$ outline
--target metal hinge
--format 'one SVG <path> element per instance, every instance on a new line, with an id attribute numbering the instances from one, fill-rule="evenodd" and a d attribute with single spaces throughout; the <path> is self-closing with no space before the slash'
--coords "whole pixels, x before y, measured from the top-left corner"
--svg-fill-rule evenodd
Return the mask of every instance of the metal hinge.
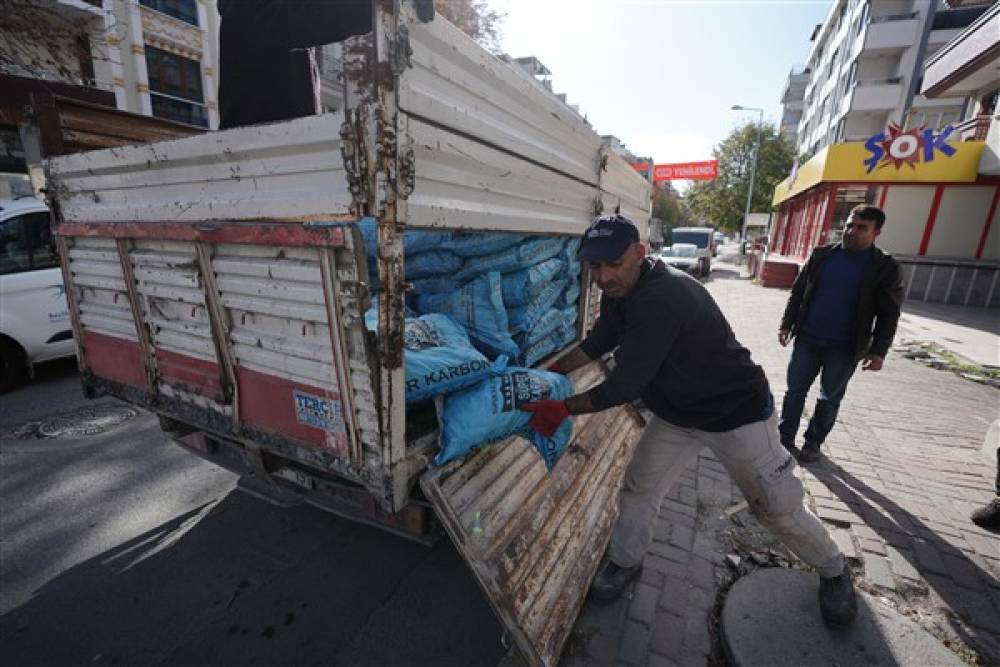
<path id="1" fill-rule="evenodd" d="M 389 42 L 389 57 L 391 69 L 394 75 L 398 77 L 408 68 L 412 66 L 411 58 L 413 51 L 409 39 L 409 31 L 407 25 L 400 25 L 397 30 L 396 39 Z"/>
<path id="2" fill-rule="evenodd" d="M 367 184 L 367 158 L 364 151 L 359 149 L 353 124 L 349 120 L 345 120 L 342 124 L 340 130 L 342 160 L 353 203 L 359 206 L 368 201 Z"/>
<path id="3" fill-rule="evenodd" d="M 601 197 L 599 196 L 594 199 L 594 208 L 593 206 L 595 216 L 600 216 L 604 209 L 604 203 Z"/>

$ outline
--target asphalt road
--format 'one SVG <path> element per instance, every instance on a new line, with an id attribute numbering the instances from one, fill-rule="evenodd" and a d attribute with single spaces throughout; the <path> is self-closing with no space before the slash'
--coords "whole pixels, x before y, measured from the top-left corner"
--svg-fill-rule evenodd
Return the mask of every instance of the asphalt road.
<path id="1" fill-rule="evenodd" d="M 236 477 L 178 448 L 161 435 L 154 417 L 144 412 L 107 433 L 81 437 L 42 438 L 29 435 L 37 421 L 96 404 L 82 398 L 72 362 L 44 367 L 36 381 L 0 398 L 0 657 L 9 665 L 495 665 L 505 652 L 501 644 L 502 630 L 470 573 L 446 539 L 430 548 L 308 508 L 277 509 L 235 490 Z M 99 399 L 98 405 L 116 405 L 114 399 Z"/>

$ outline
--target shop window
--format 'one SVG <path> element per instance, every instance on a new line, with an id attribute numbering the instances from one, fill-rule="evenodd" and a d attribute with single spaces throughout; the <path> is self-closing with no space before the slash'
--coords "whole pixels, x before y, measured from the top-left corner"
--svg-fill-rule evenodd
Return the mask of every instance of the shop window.
<path id="1" fill-rule="evenodd" d="M 159 117 L 205 127 L 209 126 L 204 101 L 200 62 L 153 47 L 147 46 L 145 50 L 153 115 Z"/>
<path id="2" fill-rule="evenodd" d="M 847 219 L 852 209 L 856 206 L 862 204 L 876 204 L 879 192 L 879 186 L 874 185 L 866 186 L 849 186 L 843 187 L 838 190 L 831 227 L 826 239 L 826 243 L 835 243 L 840 242 Z"/>
<path id="3" fill-rule="evenodd" d="M 196 0 L 139 0 L 140 4 L 195 26 L 199 26 Z"/>

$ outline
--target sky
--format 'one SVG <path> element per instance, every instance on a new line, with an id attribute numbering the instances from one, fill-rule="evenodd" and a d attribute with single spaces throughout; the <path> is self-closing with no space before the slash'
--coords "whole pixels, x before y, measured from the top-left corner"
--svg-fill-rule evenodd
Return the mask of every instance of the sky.
<path id="1" fill-rule="evenodd" d="M 779 122 L 781 112 L 780 97 L 789 70 L 805 63 L 811 44 L 808 40 L 816 23 L 822 23 L 832 0 L 769 1 L 737 0 L 488 0 L 491 7 L 507 15 L 502 24 L 501 49 L 514 57 L 535 55 L 551 72 L 554 92 L 568 94 L 568 103 L 577 104 L 599 134 L 616 134 L 638 156 L 652 156 L 657 163 L 711 159 L 711 147 L 723 139 L 735 125 L 757 118 L 758 113 L 731 111 L 733 104 L 763 108 L 765 121 Z"/>

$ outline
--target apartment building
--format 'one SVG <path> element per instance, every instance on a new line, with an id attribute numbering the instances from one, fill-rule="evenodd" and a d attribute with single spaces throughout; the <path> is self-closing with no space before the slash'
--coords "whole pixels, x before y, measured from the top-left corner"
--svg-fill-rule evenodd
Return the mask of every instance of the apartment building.
<path id="1" fill-rule="evenodd" d="M 884 130 L 890 122 L 909 127 L 925 125 L 936 130 L 961 119 L 965 110 L 965 99 L 958 96 L 942 96 L 931 99 L 919 93 L 919 84 L 925 61 L 985 12 L 989 3 L 952 7 L 939 0 L 837 0 L 832 5 L 823 23 L 817 26 L 811 36 L 812 45 L 804 68 L 790 72 L 782 98 L 784 110 L 783 124 L 789 137 L 797 116 L 794 140 L 799 155 L 808 158 L 828 144 L 863 140 Z"/>
<path id="2" fill-rule="evenodd" d="M 797 137 L 798 129 L 805 107 L 805 92 L 810 80 L 811 71 L 804 67 L 799 67 L 791 70 L 786 80 L 781 99 L 783 111 L 779 129 L 780 133 L 794 143 Z"/>
<path id="3" fill-rule="evenodd" d="M 5 5 L 5 28 L 0 38 L 0 73 L 89 87 L 111 92 L 119 109 L 214 129 L 218 127 L 218 112 L 216 103 L 219 18 L 212 0 L 10 0 Z"/>

